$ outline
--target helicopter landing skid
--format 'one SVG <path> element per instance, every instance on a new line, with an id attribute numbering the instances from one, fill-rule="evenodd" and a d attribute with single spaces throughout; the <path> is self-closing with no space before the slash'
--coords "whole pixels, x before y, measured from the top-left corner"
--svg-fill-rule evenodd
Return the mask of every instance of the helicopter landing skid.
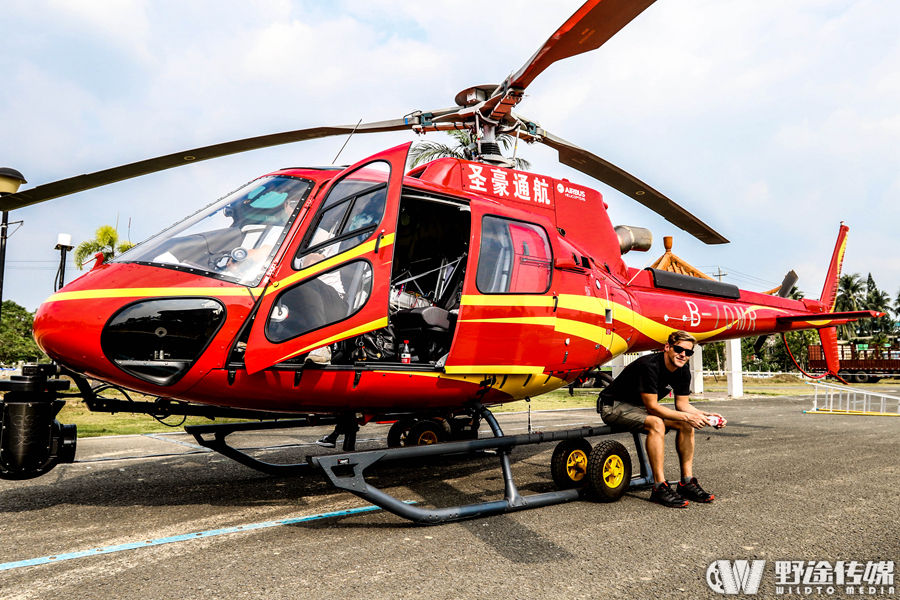
<path id="1" fill-rule="evenodd" d="M 277 464 L 261 461 L 230 445 L 226 442 L 226 437 L 233 433 L 240 431 L 255 431 L 312 426 L 309 419 L 302 418 L 268 422 L 255 422 L 232 423 L 186 426 L 185 431 L 193 436 L 199 445 L 203 446 L 246 466 L 270 475 L 279 476 L 286 476 L 303 475 L 311 473 L 312 469 L 309 463 L 283 464 Z M 316 425 L 331 424 L 337 423 L 337 419 L 322 417 L 316 420 Z M 345 447 L 351 435 L 349 431 L 345 437 Z M 203 436 L 210 434 L 214 436 L 210 439 Z M 352 435 L 355 442 L 355 431 Z"/>
<path id="2" fill-rule="evenodd" d="M 476 408 L 491 427 L 495 437 L 474 440 L 320 456 L 307 457 L 309 465 L 322 471 L 334 486 L 346 490 L 383 509 L 417 524 L 432 525 L 547 506 L 585 498 L 589 494 L 587 486 L 524 496 L 520 495 L 513 481 L 509 458 L 510 450 L 516 446 L 591 437 L 618 433 L 607 426 L 535 433 L 512 436 L 504 436 L 494 416 L 488 409 L 477 404 Z M 503 500 L 443 508 L 420 508 L 406 503 L 367 483 L 364 476 L 365 469 L 380 461 L 399 460 L 470 452 L 496 448 L 500 457 L 505 490 Z M 638 435 L 633 435 L 639 458 L 641 475 L 630 480 L 629 488 L 643 487 L 651 482 L 649 465 Z"/>

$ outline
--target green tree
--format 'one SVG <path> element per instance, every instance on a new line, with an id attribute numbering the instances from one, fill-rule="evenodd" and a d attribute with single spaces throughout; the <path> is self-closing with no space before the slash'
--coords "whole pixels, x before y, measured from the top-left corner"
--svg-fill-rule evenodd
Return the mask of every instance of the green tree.
<path id="1" fill-rule="evenodd" d="M 864 300 L 863 284 L 858 273 L 841 275 L 839 282 L 838 291 L 836 299 L 835 310 L 839 312 L 860 310 Z M 856 326 L 853 322 L 838 327 L 838 334 L 842 339 L 849 340 L 856 337 Z"/>
<path id="2" fill-rule="evenodd" d="M 113 226 L 107 225 L 102 225 L 96 230 L 94 239 L 85 241 L 78 245 L 75 250 L 74 259 L 79 269 L 83 269 L 83 264 L 98 252 L 102 252 L 107 262 L 119 254 L 123 253 L 135 245 L 128 241 L 119 242 L 119 238 L 117 230 Z"/>
<path id="3" fill-rule="evenodd" d="M 864 309 L 869 310 L 886 313 L 891 313 L 890 295 L 875 288 L 867 294 L 864 304 Z M 893 330 L 893 321 L 888 315 L 876 319 L 862 319 L 860 325 L 860 329 L 865 331 L 871 335 L 878 333 L 884 333 L 885 329 Z"/>
<path id="4" fill-rule="evenodd" d="M 45 356 L 35 343 L 32 336 L 32 328 L 34 315 L 10 299 L 2 302 L 2 323 L 0 323 L 0 363 L 11 364 L 21 361 L 37 361 Z"/>
<path id="5" fill-rule="evenodd" d="M 894 313 L 898 320 L 900 320 L 900 291 L 898 291 L 894 304 L 894 310 L 893 308 Z"/>
<path id="6" fill-rule="evenodd" d="M 425 141 L 414 144 L 409 153 L 410 162 L 412 167 L 444 157 L 452 157 L 471 161 L 475 147 L 470 130 L 454 130 L 446 132 L 457 143 L 453 146 L 435 142 Z M 497 142 L 507 151 L 516 144 L 516 138 L 509 134 L 500 134 Z M 531 168 L 531 162 L 517 156 L 513 160 L 515 169 L 526 170 Z"/>

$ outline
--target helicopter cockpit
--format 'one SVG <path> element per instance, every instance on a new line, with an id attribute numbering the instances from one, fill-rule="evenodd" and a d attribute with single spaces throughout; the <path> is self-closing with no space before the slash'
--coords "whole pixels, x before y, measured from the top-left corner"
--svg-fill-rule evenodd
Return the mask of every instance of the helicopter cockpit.
<path id="1" fill-rule="evenodd" d="M 282 242 L 304 200 L 312 187 L 312 181 L 289 176 L 272 176 L 258 179 L 201 210 L 115 259 L 114 262 L 138 263 L 196 272 L 250 286 L 256 286 Z"/>

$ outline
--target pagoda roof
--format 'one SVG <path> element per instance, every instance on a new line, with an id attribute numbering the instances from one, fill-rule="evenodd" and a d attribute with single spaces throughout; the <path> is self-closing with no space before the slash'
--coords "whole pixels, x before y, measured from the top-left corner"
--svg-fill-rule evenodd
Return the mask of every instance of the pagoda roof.
<path id="1" fill-rule="evenodd" d="M 679 257 L 672 253 L 673 240 L 672 236 L 664 236 L 664 241 L 665 253 L 651 265 L 651 268 L 668 271 L 699 278 L 716 281 L 713 277 L 708 276 Z"/>

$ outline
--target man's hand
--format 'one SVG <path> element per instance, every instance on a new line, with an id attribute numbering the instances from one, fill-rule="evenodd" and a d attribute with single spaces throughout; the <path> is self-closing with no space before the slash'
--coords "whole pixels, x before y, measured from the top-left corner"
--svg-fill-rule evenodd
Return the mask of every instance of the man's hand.
<path id="1" fill-rule="evenodd" d="M 681 413 L 685 415 L 687 421 L 696 429 L 701 429 L 709 424 L 706 419 L 704 414 L 698 413 L 689 413 Z"/>
<path id="2" fill-rule="evenodd" d="M 716 429 L 720 429 L 726 426 L 727 420 L 720 414 L 716 413 L 704 412 L 703 414 L 707 416 L 712 416 L 720 418 L 719 424 L 715 426 Z"/>

